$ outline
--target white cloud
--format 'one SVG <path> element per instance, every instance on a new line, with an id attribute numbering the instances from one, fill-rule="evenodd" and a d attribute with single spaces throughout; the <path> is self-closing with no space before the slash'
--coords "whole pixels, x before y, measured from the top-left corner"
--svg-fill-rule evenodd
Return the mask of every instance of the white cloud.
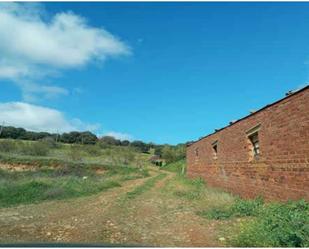
<path id="1" fill-rule="evenodd" d="M 55 109 L 30 104 L 21 102 L 10 102 L 6 103 L 0 103 L 0 123 L 4 122 L 7 127 L 9 125 L 17 127 L 22 127 L 28 130 L 35 131 L 60 132 L 78 131 L 89 130 L 93 132 L 99 128 L 99 124 L 90 124 L 84 123 L 78 119 L 73 119 L 71 120 L 67 119 L 63 113 Z"/>
<path id="2" fill-rule="evenodd" d="M 111 136 L 117 139 L 123 140 L 127 140 L 131 141 L 133 140 L 133 136 L 129 134 L 117 132 L 111 131 L 109 133 L 108 131 L 105 135 L 104 133 L 104 136 Z"/>
<path id="3" fill-rule="evenodd" d="M 130 50 L 126 44 L 104 29 L 89 26 L 86 19 L 71 12 L 61 12 L 56 14 L 48 21 L 43 18 L 42 11 L 38 4 L 35 5 L 27 3 L 0 3 L 0 78 L 10 79 L 19 85 L 24 85 L 25 80 L 34 84 L 41 90 L 28 92 L 26 95 L 36 95 L 43 93 L 49 94 L 53 86 L 46 86 L 35 82 L 39 81 L 52 72 L 67 69 L 77 68 L 88 64 L 93 61 L 103 61 L 110 57 L 130 54 Z M 61 91 L 53 91 L 54 95 L 64 93 Z M 21 89 L 25 91 L 26 86 Z"/>
<path id="4" fill-rule="evenodd" d="M 19 85 L 22 90 L 23 95 L 23 99 L 28 102 L 35 102 L 40 98 L 51 99 L 60 95 L 68 95 L 69 93 L 67 89 L 60 87 L 56 86 L 40 85 L 32 82 L 24 81 L 20 81 L 15 84 Z"/>

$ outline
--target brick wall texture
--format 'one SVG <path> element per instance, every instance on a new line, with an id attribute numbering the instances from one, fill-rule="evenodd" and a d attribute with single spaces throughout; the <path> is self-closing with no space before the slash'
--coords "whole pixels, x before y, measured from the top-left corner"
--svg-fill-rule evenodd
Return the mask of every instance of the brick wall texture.
<path id="1" fill-rule="evenodd" d="M 298 199 L 303 198 L 309 201 L 309 86 L 257 112 L 222 129 L 217 132 L 207 136 L 187 147 L 187 174 L 190 178 L 199 177 L 203 177 L 209 186 L 218 187 L 239 195 L 245 198 L 252 198 L 261 195 L 267 200 L 281 200 Z M 259 158 L 252 157 L 252 147 L 247 132 L 260 124 L 258 133 L 260 152 Z M 217 140 L 217 159 L 215 156 L 213 144 Z"/>

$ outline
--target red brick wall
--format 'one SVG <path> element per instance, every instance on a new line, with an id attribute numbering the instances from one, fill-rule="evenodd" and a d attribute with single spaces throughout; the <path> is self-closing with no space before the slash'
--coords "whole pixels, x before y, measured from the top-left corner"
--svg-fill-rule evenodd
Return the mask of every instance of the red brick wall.
<path id="1" fill-rule="evenodd" d="M 206 137 L 187 147 L 187 176 L 194 177 L 200 176 L 204 178 L 209 186 L 219 187 L 246 198 L 251 198 L 260 195 L 264 196 L 268 200 L 283 200 L 304 198 L 309 200 L 309 87 L 281 101 L 213 134 Z M 252 160 L 250 148 L 246 131 L 259 124 L 261 124 L 259 132 L 260 155 L 258 160 Z M 218 139 L 217 152 L 217 159 L 214 159 L 214 155 L 212 145 Z M 196 156 L 196 150 L 198 147 L 198 156 Z"/>

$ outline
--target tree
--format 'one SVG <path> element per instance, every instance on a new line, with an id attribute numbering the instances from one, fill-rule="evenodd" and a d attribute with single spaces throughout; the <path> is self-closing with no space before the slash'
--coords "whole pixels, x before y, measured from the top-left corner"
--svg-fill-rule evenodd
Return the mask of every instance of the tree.
<path id="1" fill-rule="evenodd" d="M 64 143 L 72 143 L 76 142 L 77 138 L 77 134 L 75 133 L 69 132 L 71 133 L 63 133 L 60 137 L 60 141 Z"/>
<path id="2" fill-rule="evenodd" d="M 117 139 L 112 136 L 104 136 L 99 139 L 100 143 L 102 143 L 108 145 L 121 145 L 121 141 Z"/>
<path id="3" fill-rule="evenodd" d="M 129 146 L 130 145 L 130 141 L 126 140 L 122 140 L 124 141 L 121 141 L 121 145 L 124 146 Z"/>
<path id="4" fill-rule="evenodd" d="M 160 145 L 156 145 L 154 150 L 154 154 L 160 156 L 161 158 L 162 154 L 162 148 L 164 148 Z"/>
<path id="5" fill-rule="evenodd" d="M 168 164 L 169 163 L 174 162 L 179 160 L 185 158 L 185 145 L 183 144 L 179 144 L 175 146 L 168 145 L 164 145 L 164 146 L 162 149 L 162 158 L 164 158 Z"/>
<path id="6" fill-rule="evenodd" d="M 26 130 L 22 128 L 17 128 L 10 126 L 6 126 L 8 127 L 2 127 L 1 137 L 4 138 L 18 139 L 19 138 L 23 136 L 26 132 Z"/>
<path id="7" fill-rule="evenodd" d="M 98 139 L 96 135 L 88 131 L 80 133 L 79 140 L 82 144 L 94 144 L 96 143 Z"/>
<path id="8" fill-rule="evenodd" d="M 94 144 L 96 143 L 98 139 L 96 135 L 88 131 L 83 132 L 73 131 L 68 133 L 63 133 L 60 138 L 60 141 L 66 143 L 73 143 L 90 144 Z"/>
<path id="9" fill-rule="evenodd" d="M 150 145 L 145 143 L 141 141 L 132 141 L 130 145 L 136 148 L 141 152 L 144 153 L 148 153 L 150 148 Z"/>

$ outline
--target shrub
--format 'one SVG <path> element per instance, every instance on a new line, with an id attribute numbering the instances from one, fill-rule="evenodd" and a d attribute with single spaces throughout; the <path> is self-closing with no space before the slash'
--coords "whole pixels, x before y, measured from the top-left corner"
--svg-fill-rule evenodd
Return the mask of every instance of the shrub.
<path id="1" fill-rule="evenodd" d="M 16 151 L 16 143 L 14 141 L 8 140 L 1 140 L 0 143 L 0 152 L 12 152 Z"/>
<path id="2" fill-rule="evenodd" d="M 119 158 L 121 162 L 122 163 L 126 165 L 127 165 L 133 162 L 135 158 L 135 155 L 133 151 L 129 149 L 122 149 L 122 150 L 118 152 L 120 153 L 117 155 L 121 158 Z"/>
<path id="3" fill-rule="evenodd" d="M 81 161 L 83 156 L 82 157 L 82 152 L 80 146 L 78 145 L 71 145 L 70 148 L 68 155 L 70 156 L 68 157 L 74 161 Z"/>
<path id="4" fill-rule="evenodd" d="M 178 161 L 185 158 L 185 147 L 183 144 L 179 144 L 175 146 L 165 145 L 159 150 L 161 151 L 156 153 L 160 153 L 163 159 L 164 158 L 168 164 L 169 163 L 170 163 Z"/>
<path id="5" fill-rule="evenodd" d="M 55 138 L 51 136 L 43 138 L 40 140 L 42 144 L 43 144 L 49 148 L 52 149 L 61 147 L 60 146 L 60 144 L 56 142 Z"/>
<path id="6" fill-rule="evenodd" d="M 95 174 L 93 170 L 92 172 L 86 165 L 82 164 L 70 164 L 68 163 L 55 170 L 54 169 L 53 176 L 57 177 L 60 176 L 75 176 L 79 177 L 88 176 L 92 176 Z"/>
<path id="7" fill-rule="evenodd" d="M 19 149 L 21 153 L 25 155 L 38 156 L 47 156 L 49 152 L 49 147 L 46 143 L 39 141 L 38 142 L 24 143 L 19 144 Z"/>
<path id="8" fill-rule="evenodd" d="M 258 198 L 251 200 L 245 200 L 240 198 L 236 199 L 235 203 L 234 204 L 231 209 L 231 213 L 235 216 L 239 217 L 248 216 L 256 216 L 258 213 L 264 202 L 263 198 L 259 197 Z"/>
<path id="9" fill-rule="evenodd" d="M 298 202 L 278 203 L 273 203 L 263 207 L 257 218 L 252 221 L 242 225 L 242 229 L 238 235 L 232 239 L 232 243 L 234 246 L 249 247 L 309 247 L 309 204 L 303 200 Z"/>
<path id="10" fill-rule="evenodd" d="M 101 151 L 100 147 L 96 145 L 84 145 L 83 148 L 86 153 L 91 156 L 100 156 L 102 154 Z"/>

